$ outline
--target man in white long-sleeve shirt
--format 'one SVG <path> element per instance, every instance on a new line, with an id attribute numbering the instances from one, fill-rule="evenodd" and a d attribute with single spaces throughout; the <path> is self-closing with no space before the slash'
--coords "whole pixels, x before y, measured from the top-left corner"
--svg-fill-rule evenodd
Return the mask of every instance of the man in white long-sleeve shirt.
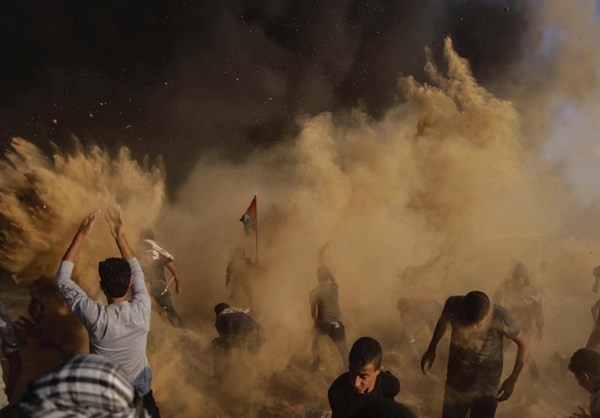
<path id="1" fill-rule="evenodd" d="M 108 358 L 123 369 L 135 387 L 144 396 L 144 406 L 153 418 L 160 417 L 158 408 L 154 400 L 151 388 L 152 374 L 146 354 L 147 336 L 150 328 L 151 300 L 144 282 L 144 277 L 138 261 L 133 255 L 125 236 L 123 223 L 119 206 L 109 209 L 106 216 L 111 232 L 121 253 L 122 258 L 109 258 L 99 263 L 100 285 L 108 301 L 108 305 L 99 304 L 92 300 L 71 278 L 75 260 L 80 248 L 98 216 L 98 210 L 83 220 L 68 249 L 64 256 L 55 280 L 56 284 L 66 303 L 74 314 L 79 318 L 89 334 L 91 352 Z M 126 300 L 126 294 L 131 287 L 131 300 Z"/>

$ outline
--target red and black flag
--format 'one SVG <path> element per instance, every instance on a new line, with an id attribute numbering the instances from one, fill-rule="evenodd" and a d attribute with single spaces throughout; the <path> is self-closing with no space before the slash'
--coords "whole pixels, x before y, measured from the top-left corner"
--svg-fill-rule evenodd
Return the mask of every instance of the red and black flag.
<path id="1" fill-rule="evenodd" d="M 247 236 L 257 229 L 257 199 L 255 195 L 250 205 L 240 219 L 240 220 L 244 225 L 244 230 Z"/>

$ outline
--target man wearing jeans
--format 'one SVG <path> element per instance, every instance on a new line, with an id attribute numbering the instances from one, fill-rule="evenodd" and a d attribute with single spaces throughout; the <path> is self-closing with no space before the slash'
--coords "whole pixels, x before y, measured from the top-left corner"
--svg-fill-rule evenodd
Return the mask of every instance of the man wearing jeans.
<path id="1" fill-rule="evenodd" d="M 91 352 L 106 357 L 121 367 L 135 387 L 143 396 L 144 406 L 153 418 L 160 418 L 158 407 L 154 400 L 151 388 L 152 375 L 146 353 L 147 338 L 150 327 L 151 300 L 146 288 L 142 271 L 128 244 L 124 231 L 124 227 L 119 206 L 109 209 L 106 217 L 112 234 L 123 258 L 109 258 L 99 263 L 100 286 L 107 298 L 108 306 L 94 302 L 86 294 L 71 278 L 75 260 L 80 248 L 97 218 L 99 211 L 93 213 L 83 220 L 63 258 L 55 282 L 66 303 L 74 314 L 79 318 L 88 332 Z M 126 294 L 131 287 L 131 300 L 126 300 Z"/>

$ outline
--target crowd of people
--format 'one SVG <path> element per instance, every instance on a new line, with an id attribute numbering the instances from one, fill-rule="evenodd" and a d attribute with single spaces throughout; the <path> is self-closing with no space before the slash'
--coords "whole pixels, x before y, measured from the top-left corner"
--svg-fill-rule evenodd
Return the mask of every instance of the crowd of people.
<path id="1" fill-rule="evenodd" d="M 79 252 L 101 212 L 94 212 L 82 221 L 63 257 L 54 282 L 66 305 L 85 328 L 89 337 L 90 354 L 76 355 L 60 366 L 29 384 L 28 391 L 19 399 L 14 399 L 14 390 L 21 370 L 20 343 L 13 323 L 0 302 L 0 342 L 8 363 L 7 383 L 0 391 L 0 416 L 43 417 L 160 417 L 160 411 L 152 392 L 152 372 L 146 351 L 153 303 L 175 328 L 183 328 L 184 324 L 174 307 L 168 287 L 175 281 L 175 292 L 179 294 L 180 278 L 172 255 L 158 245 L 150 232 L 142 236 L 145 252 L 140 261 L 135 257 L 127 239 L 122 215 L 118 205 L 106 211 L 106 221 L 121 257 L 101 260 L 98 267 L 100 285 L 108 304 L 98 303 L 88 296 L 71 277 Z M 499 403 L 511 397 L 523 368 L 527 366 L 533 383 L 542 381 L 535 359 L 529 353 L 532 338 L 543 336 L 544 320 L 541 289 L 536 285 L 524 264 L 517 262 L 491 299 L 480 290 L 448 297 L 444 304 L 430 298 L 399 298 L 397 306 L 403 324 L 399 337 L 408 346 L 414 362 L 420 361 L 421 373 L 426 374 L 435 362 L 438 345 L 449 329 L 450 339 L 442 418 L 494 418 Z M 311 371 L 319 370 L 323 342 L 330 339 L 337 350 L 344 372 L 331 383 L 327 395 L 333 418 L 417 417 L 409 407 L 395 401 L 401 387 L 399 378 L 383 368 L 384 351 L 379 341 L 368 336 L 358 337 L 349 350 L 339 302 L 338 285 L 328 266 L 321 259 L 317 274 L 318 285 L 308 295 L 311 316 L 314 322 Z M 220 380 L 229 366 L 232 353 L 238 350 L 252 354 L 260 350 L 265 340 L 263 328 L 253 315 L 252 275 L 257 266 L 240 248 L 227 267 L 226 286 L 229 292 L 228 303 L 220 302 L 214 307 L 216 336 L 212 343 L 214 379 Z M 574 352 L 567 367 L 579 384 L 592 394 L 589 409 L 582 407 L 571 416 L 600 418 L 600 355 L 594 350 L 600 341 L 599 303 L 591 308 L 596 325 L 586 346 Z M 515 342 L 517 353 L 511 373 L 502 381 L 505 339 Z M 432 335 L 425 353 L 419 353 L 415 335 L 425 332 Z M 166 281 L 165 268 L 172 273 L 172 279 Z M 596 268 L 593 275 L 600 281 L 600 269 Z M 150 283 L 151 293 L 146 289 L 145 276 Z"/>

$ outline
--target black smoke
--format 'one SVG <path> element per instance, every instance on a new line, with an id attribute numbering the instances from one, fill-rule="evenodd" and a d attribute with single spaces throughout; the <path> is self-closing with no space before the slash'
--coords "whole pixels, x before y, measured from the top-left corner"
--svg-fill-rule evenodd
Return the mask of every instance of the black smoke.
<path id="1" fill-rule="evenodd" d="M 167 1 L 75 0 L 29 1 L 6 0 L 0 5 L 0 49 L 3 59 L 0 68 L 0 133 L 6 142 L 11 136 L 22 136 L 48 149 L 49 140 L 66 146 L 75 135 L 85 143 L 96 143 L 111 148 L 125 144 L 137 155 L 164 156 L 170 186 L 179 184 L 202 152 L 214 151 L 228 158 L 240 159 L 257 148 L 266 147 L 293 135 L 297 115 L 340 110 L 360 105 L 376 118 L 395 100 L 398 76 L 410 74 L 422 79 L 426 46 L 438 55 L 445 35 L 452 35 L 456 50 L 471 61 L 476 76 L 484 85 L 508 82 L 511 65 L 520 58 L 522 39 L 527 30 L 527 9 L 515 0 L 320 0 L 309 1 L 275 0 L 191 0 Z"/>

